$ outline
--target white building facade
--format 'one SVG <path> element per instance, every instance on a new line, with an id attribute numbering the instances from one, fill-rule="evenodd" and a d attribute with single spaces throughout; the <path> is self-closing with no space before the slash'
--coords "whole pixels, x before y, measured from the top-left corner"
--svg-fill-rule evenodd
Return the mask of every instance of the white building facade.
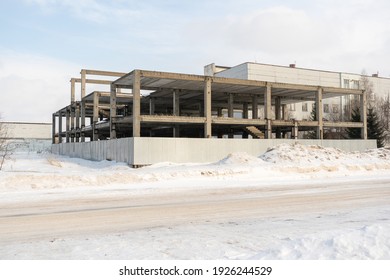
<path id="1" fill-rule="evenodd" d="M 16 122 L 0 122 L 1 126 L 6 132 L 5 136 L 5 140 L 11 144 L 15 149 L 16 152 L 41 152 L 50 149 L 51 145 L 51 135 L 52 127 L 51 123 L 38 123 Z"/>
<path id="2" fill-rule="evenodd" d="M 364 89 L 368 84 L 372 90 L 371 98 L 376 97 L 381 97 L 386 98 L 390 93 L 390 78 L 379 77 L 377 73 L 371 76 L 356 74 L 299 68 L 292 64 L 288 66 L 282 66 L 247 62 L 231 67 L 218 66 L 213 63 L 204 67 L 204 71 L 205 75 L 222 77 L 243 79 L 282 83 L 298 84 L 328 87 L 336 87 L 354 89 Z M 352 103 L 352 97 L 349 96 L 345 97 L 324 99 L 323 106 L 324 118 L 330 121 L 346 120 L 350 116 Z M 302 103 L 294 103 L 288 105 L 289 115 L 289 119 L 305 120 L 309 120 L 314 102 L 304 102 Z"/>

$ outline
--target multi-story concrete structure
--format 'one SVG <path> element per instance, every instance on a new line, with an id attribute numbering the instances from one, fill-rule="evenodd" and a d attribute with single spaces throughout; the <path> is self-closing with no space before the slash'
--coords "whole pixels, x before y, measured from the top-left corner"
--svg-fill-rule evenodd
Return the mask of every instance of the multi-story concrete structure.
<path id="1" fill-rule="evenodd" d="M 311 82 L 292 83 L 287 81 L 248 79 L 249 63 L 244 67 L 230 68 L 223 71 L 196 75 L 141 70 L 137 69 L 127 73 L 86 70 L 81 70 L 81 79 L 71 79 L 71 104 L 53 113 L 52 152 L 94 159 L 114 159 L 128 162 L 133 165 L 149 164 L 163 160 L 184 161 L 212 161 L 235 151 L 246 151 L 255 155 L 263 151 L 267 146 L 299 139 L 299 131 L 313 130 L 318 140 L 311 140 L 310 144 L 332 146 L 349 150 L 373 147 L 375 141 L 367 141 L 366 95 L 364 90 L 334 86 L 324 81 L 319 84 L 315 79 Z M 360 105 L 362 121 L 358 122 L 328 120 L 324 117 L 323 104 L 325 99 L 353 95 Z M 316 102 L 316 120 L 298 120 L 289 117 L 287 107 L 297 103 Z M 324 130 L 334 128 L 349 128 L 360 128 L 362 140 L 324 141 Z M 109 86 L 108 91 L 97 91 L 87 94 L 85 86 L 89 83 L 104 84 Z M 75 83 L 81 83 L 81 100 L 75 100 Z M 111 76 L 117 79 L 105 80 L 91 79 L 86 75 Z M 236 78 L 226 77 L 229 71 L 236 72 Z M 220 139 L 216 138 L 263 138 L 268 139 Z"/>

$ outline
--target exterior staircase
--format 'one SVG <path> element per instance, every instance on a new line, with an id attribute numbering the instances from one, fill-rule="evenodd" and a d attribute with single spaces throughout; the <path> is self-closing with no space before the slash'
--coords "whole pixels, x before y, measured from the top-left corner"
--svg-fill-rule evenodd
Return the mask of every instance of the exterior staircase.
<path id="1" fill-rule="evenodd" d="M 264 139 L 264 133 L 260 131 L 257 127 L 253 126 L 248 126 L 244 128 L 245 131 L 254 138 L 260 139 Z"/>

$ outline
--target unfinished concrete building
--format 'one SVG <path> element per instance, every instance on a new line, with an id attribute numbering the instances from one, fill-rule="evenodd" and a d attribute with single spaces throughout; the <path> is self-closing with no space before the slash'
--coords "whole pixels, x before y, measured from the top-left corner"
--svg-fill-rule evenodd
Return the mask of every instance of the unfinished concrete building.
<path id="1" fill-rule="evenodd" d="M 57 143 L 100 142 L 104 140 L 150 138 L 186 139 L 191 138 L 229 138 L 224 141 L 242 141 L 247 138 L 258 143 L 264 139 L 297 139 L 299 130 L 315 130 L 318 139 L 322 141 L 324 128 L 343 128 L 352 127 L 361 129 L 361 139 L 367 140 L 366 97 L 364 90 L 268 82 L 229 78 L 140 70 L 136 69 L 128 73 L 111 72 L 91 70 L 82 70 L 80 79 L 71 79 L 71 103 L 53 114 L 53 144 Z M 359 98 L 362 122 L 331 122 L 323 120 L 322 99 L 334 97 L 353 94 Z M 314 101 L 316 105 L 316 121 L 291 120 L 287 118 L 286 105 L 304 101 Z M 107 91 L 96 91 L 86 94 L 85 89 L 87 83 L 107 85 Z M 75 101 L 75 86 L 78 82 L 81 86 L 81 101 Z M 89 79 L 86 75 L 111 76 L 112 80 Z M 260 116 L 259 111 L 261 107 L 264 113 Z M 136 148 L 134 146 L 132 152 L 134 156 Z M 53 149 L 60 153 L 58 147 Z"/>

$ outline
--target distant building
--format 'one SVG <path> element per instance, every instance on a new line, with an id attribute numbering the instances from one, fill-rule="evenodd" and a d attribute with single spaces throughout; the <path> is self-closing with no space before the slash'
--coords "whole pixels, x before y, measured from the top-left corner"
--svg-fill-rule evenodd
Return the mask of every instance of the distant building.
<path id="1" fill-rule="evenodd" d="M 330 87 L 336 87 L 350 89 L 364 89 L 366 83 L 371 85 L 373 93 L 367 98 L 382 97 L 387 97 L 390 93 L 390 78 L 380 77 L 378 73 L 368 76 L 367 75 L 328 71 L 311 69 L 299 68 L 293 63 L 288 66 L 284 66 L 265 64 L 247 62 L 232 67 L 218 66 L 213 63 L 204 67 L 204 71 L 205 75 L 212 76 L 253 80 L 263 81 L 275 83 L 283 83 Z M 351 107 L 354 100 L 352 96 L 347 95 L 335 98 L 324 99 L 323 105 L 324 119 L 331 121 L 343 121 L 349 118 L 351 113 Z M 309 120 L 314 102 L 307 101 L 305 102 L 288 104 L 289 116 L 290 119 L 304 120 Z"/>
<path id="2" fill-rule="evenodd" d="M 39 152 L 44 151 L 50 149 L 52 138 L 51 139 L 52 123 L 39 123 L 17 122 L 1 122 L 2 126 L 7 130 L 6 140 L 10 142 L 16 149 L 15 151 Z"/>

